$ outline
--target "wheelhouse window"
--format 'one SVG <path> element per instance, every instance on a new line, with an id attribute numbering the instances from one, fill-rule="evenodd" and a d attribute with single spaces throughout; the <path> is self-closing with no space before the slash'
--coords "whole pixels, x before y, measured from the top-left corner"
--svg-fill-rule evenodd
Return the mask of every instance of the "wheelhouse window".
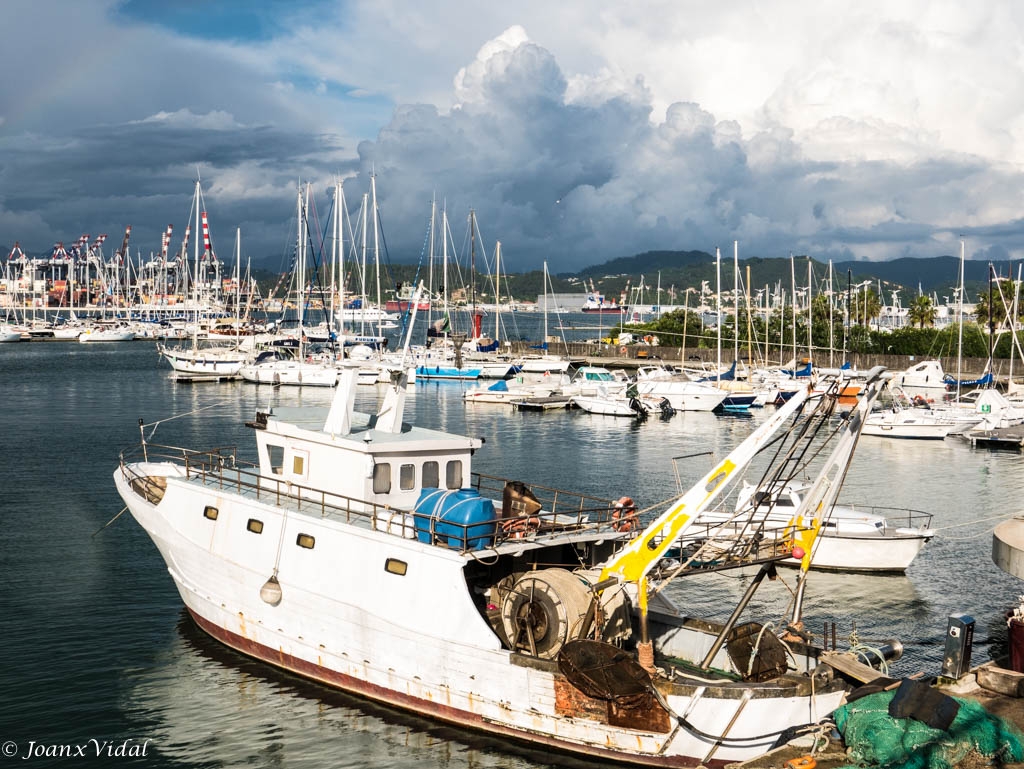
<path id="1" fill-rule="evenodd" d="M 284 456 L 284 447 L 279 445 L 273 445 L 268 443 L 267 448 L 269 464 L 272 473 L 279 475 L 283 474 Z"/>
<path id="2" fill-rule="evenodd" d="M 257 519 L 249 518 L 247 524 L 247 530 L 252 533 L 261 534 L 264 526 L 263 522 Z"/>
<path id="3" fill-rule="evenodd" d="M 218 519 L 219 511 L 217 507 L 207 505 L 204 509 L 204 517 L 208 519 L 214 521 Z"/>
<path id="4" fill-rule="evenodd" d="M 411 464 L 404 464 L 400 466 L 400 490 L 410 490 L 415 488 L 415 465 Z"/>
<path id="5" fill-rule="evenodd" d="M 378 494 L 385 494 L 391 492 L 391 467 L 389 463 L 382 463 L 374 465 L 373 473 L 373 493 Z"/>
<path id="6" fill-rule="evenodd" d="M 460 489 L 462 485 L 462 480 L 463 476 L 462 469 L 462 460 L 452 460 L 447 463 L 446 468 L 446 487 L 449 489 Z"/>
<path id="7" fill-rule="evenodd" d="M 436 461 L 428 461 L 423 463 L 422 472 L 422 484 L 423 488 L 435 488 L 439 487 L 439 463 Z"/>
<path id="8" fill-rule="evenodd" d="M 405 576 L 407 572 L 408 564 L 405 562 L 398 559 L 388 558 L 385 563 L 385 570 L 389 573 L 401 576 Z"/>
<path id="9" fill-rule="evenodd" d="M 303 476 L 305 471 L 305 460 L 304 456 L 297 455 L 293 457 L 293 467 L 292 471 L 294 475 Z"/>
<path id="10" fill-rule="evenodd" d="M 312 550 L 315 545 L 315 538 L 311 535 L 300 533 L 297 537 L 296 544 L 300 547 Z"/>

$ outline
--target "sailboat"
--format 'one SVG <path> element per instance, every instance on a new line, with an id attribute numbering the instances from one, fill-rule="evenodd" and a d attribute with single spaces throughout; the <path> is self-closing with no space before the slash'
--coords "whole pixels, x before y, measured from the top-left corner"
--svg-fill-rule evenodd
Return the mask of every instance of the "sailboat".
<path id="1" fill-rule="evenodd" d="M 193 325 L 190 346 L 158 344 L 157 349 L 173 370 L 175 379 L 234 379 L 250 356 L 249 352 L 242 350 L 237 335 L 233 345 L 200 344 L 199 333 L 200 324 L 197 311 L 196 321 Z M 203 264 L 214 257 L 207 216 L 201 190 L 201 181 L 196 179 L 190 219 L 194 213 L 197 234 L 203 227 L 204 239 Z M 199 306 L 200 263 L 199 240 L 197 235 L 194 246 L 194 256 L 195 274 L 192 293 L 195 306 Z M 241 242 L 240 230 L 236 230 L 236 273 L 239 265 Z M 163 245 L 166 252 L 167 242 L 166 238 Z M 251 339 L 246 343 L 251 346 Z"/>
<path id="2" fill-rule="evenodd" d="M 299 333 L 297 341 L 297 355 L 293 357 L 276 350 L 268 350 L 258 354 L 254 360 L 242 366 L 238 372 L 245 381 L 257 384 L 270 384 L 274 385 L 332 387 L 338 383 L 339 370 L 327 361 L 313 359 L 312 355 L 306 355 L 306 330 L 303 324 L 306 300 L 305 291 L 308 221 L 306 215 L 308 210 L 311 185 L 307 183 L 305 187 L 305 199 L 301 188 L 297 194 L 298 238 L 296 252 L 296 267 L 295 276 L 298 294 L 298 303 L 297 317 Z"/>
<path id="3" fill-rule="evenodd" d="M 536 348 L 544 351 L 539 354 L 529 354 L 516 359 L 515 363 L 519 370 L 526 374 L 563 374 L 567 372 L 571 364 L 571 360 L 564 356 L 553 355 L 548 353 L 548 310 L 549 300 L 548 295 L 549 279 L 547 263 L 546 259 L 543 263 L 543 277 L 545 296 L 543 315 L 543 340 Z"/>

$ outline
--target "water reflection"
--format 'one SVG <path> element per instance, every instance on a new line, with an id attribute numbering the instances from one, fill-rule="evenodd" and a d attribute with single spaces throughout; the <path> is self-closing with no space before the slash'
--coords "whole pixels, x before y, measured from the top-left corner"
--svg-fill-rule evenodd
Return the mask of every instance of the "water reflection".
<path id="1" fill-rule="evenodd" d="M 151 668 L 128 673 L 122 707 L 134 721 L 151 724 L 147 732 L 159 756 L 185 765 L 210 767 L 254 765 L 276 767 L 461 766 L 478 768 L 527 769 L 558 766 L 589 767 L 595 764 L 538 752 L 513 744 L 443 725 L 361 699 L 282 672 L 233 652 L 203 633 L 182 610 L 176 627 Z"/>

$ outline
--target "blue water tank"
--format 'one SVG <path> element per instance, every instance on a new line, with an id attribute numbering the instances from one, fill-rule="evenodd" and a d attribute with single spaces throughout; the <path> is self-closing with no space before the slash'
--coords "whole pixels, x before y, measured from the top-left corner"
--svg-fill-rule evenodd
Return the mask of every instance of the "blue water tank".
<path id="1" fill-rule="evenodd" d="M 415 524 L 418 541 L 429 544 L 436 543 L 460 550 L 465 549 L 477 550 L 487 548 L 493 545 L 497 524 L 495 509 L 492 500 L 484 498 L 476 489 L 445 490 L 437 488 L 423 488 L 414 509 Z"/>

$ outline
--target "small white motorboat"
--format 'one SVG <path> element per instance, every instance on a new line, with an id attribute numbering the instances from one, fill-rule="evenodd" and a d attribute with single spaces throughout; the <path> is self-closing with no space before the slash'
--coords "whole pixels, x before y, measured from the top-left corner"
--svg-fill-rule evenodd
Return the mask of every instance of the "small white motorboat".
<path id="1" fill-rule="evenodd" d="M 579 395 L 569 398 L 572 404 L 588 413 L 600 415 L 637 418 L 641 420 L 646 419 L 649 414 L 649 408 L 640 400 L 635 397 L 603 395 L 599 394 L 594 396 Z"/>
<path id="2" fill-rule="evenodd" d="M 941 440 L 964 427 L 961 423 L 929 408 L 914 407 L 902 392 L 896 391 L 894 395 L 891 407 L 883 410 L 874 412 L 867 417 L 862 431 L 863 435 L 902 439 L 930 439 Z"/>
<path id="3" fill-rule="evenodd" d="M 97 326 L 89 327 L 82 331 L 77 337 L 78 342 L 83 343 L 122 342 L 135 340 L 135 332 L 127 326 L 123 325 L 102 327 Z"/>
<path id="4" fill-rule="evenodd" d="M 870 572 L 901 572 L 907 569 L 924 546 L 934 535 L 931 525 L 932 514 L 904 509 L 871 507 L 865 508 L 835 505 L 824 521 L 813 550 L 811 568 L 822 570 Z M 752 519 L 756 519 L 766 539 L 782 542 L 793 538 L 794 533 L 806 527 L 810 522 L 794 515 L 800 506 L 802 495 L 810 486 L 805 483 L 788 483 L 774 493 L 760 492 L 755 495 L 755 486 L 745 482 L 738 492 L 735 514 L 729 515 L 724 512 L 706 513 L 698 519 L 697 524 L 706 537 L 750 527 Z M 793 557 L 780 563 L 789 566 L 800 566 L 800 558 Z M 697 529 L 691 529 L 691 538 Z"/>

